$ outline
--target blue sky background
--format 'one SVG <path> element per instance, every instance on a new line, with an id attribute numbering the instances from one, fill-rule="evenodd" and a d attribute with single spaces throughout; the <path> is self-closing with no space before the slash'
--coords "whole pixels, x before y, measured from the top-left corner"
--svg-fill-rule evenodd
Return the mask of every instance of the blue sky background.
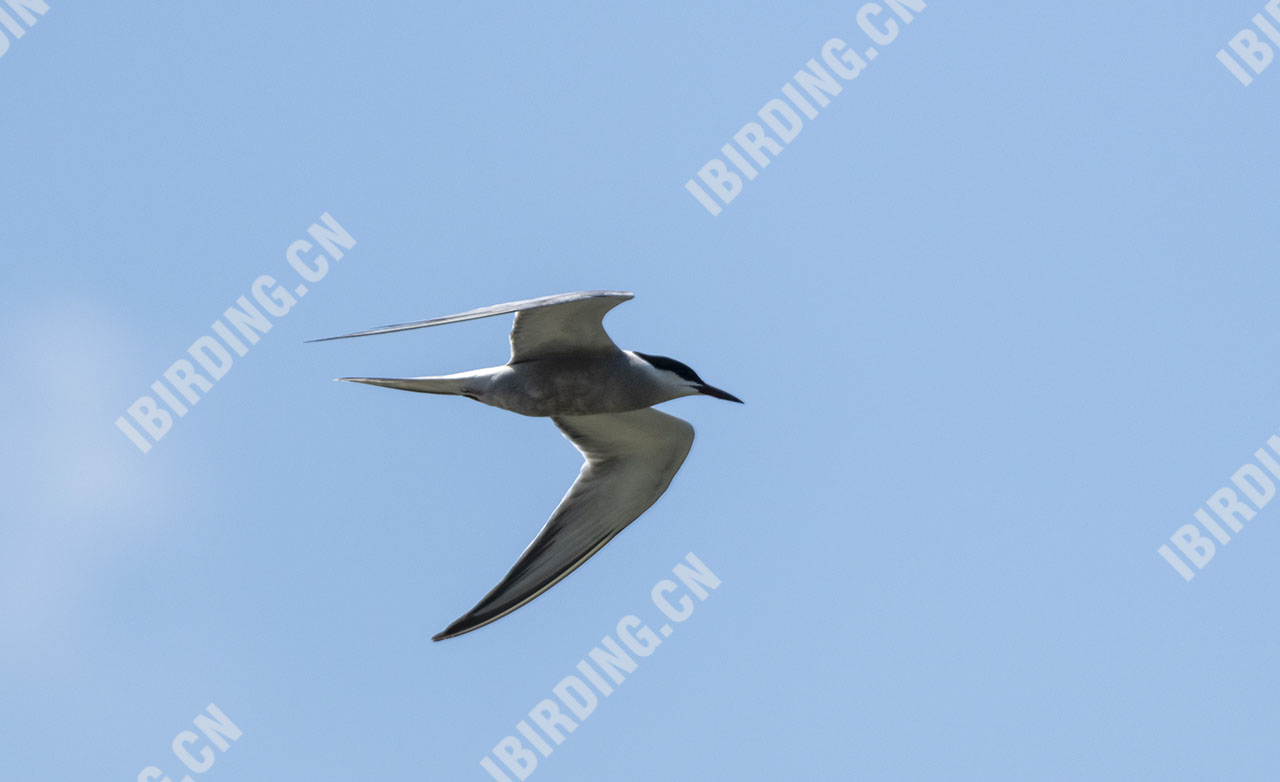
<path id="1" fill-rule="evenodd" d="M 693 550 L 724 583 L 530 778 L 538 780 L 765 779 L 1276 780 L 1279 508 L 1267 508 L 1189 584 L 1154 552 L 1280 425 L 1277 235 L 1280 65 L 1244 89 L 1213 57 L 1264 3 L 934 3 L 715 219 L 681 187 L 832 36 L 863 43 L 852 3 L 715 3 L 601 8 L 598 4 L 114 4 L 59 1 L 1 59 L 6 359 L 0 367 L 7 435 L 0 577 L 0 779 L 131 779 L 152 763 L 181 778 L 168 744 L 212 700 L 245 732 L 200 780 L 487 779 L 477 763 L 625 613 L 653 618 L 648 589 Z M 699 440 L 665 498 L 582 569 L 518 613 L 460 640 L 428 641 L 497 581 L 577 474 L 578 456 L 550 424 L 464 401 L 331 383 L 336 375 L 434 375 L 505 362 L 507 317 L 375 339 L 305 346 L 302 340 L 527 297 L 596 287 L 637 293 L 605 321 L 619 345 L 677 357 L 748 404 L 694 398 L 663 406 L 696 425 Z M 359 244 L 146 456 L 111 424 L 262 273 L 293 281 L 283 250 L 327 210 Z"/>

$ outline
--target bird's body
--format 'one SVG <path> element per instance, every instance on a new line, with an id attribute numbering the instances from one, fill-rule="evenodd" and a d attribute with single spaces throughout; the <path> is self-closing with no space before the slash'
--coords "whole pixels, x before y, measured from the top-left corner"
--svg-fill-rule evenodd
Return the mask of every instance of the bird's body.
<path id="1" fill-rule="evenodd" d="M 487 393 L 477 397 L 479 401 L 507 410 L 529 416 L 585 415 L 622 412 L 644 408 L 675 398 L 647 369 L 649 365 L 630 351 L 618 350 L 601 355 L 552 357 L 505 366 L 489 378 Z"/>
<path id="2" fill-rule="evenodd" d="M 456 315 L 360 332 L 330 339 L 388 333 L 516 312 L 511 338 L 513 358 L 506 365 L 441 376 L 406 378 L 349 377 L 343 380 L 424 393 L 462 396 L 525 416 L 550 417 L 586 459 L 580 475 L 553 514 L 504 579 L 470 611 L 433 638 L 439 640 L 468 632 L 510 613 L 545 591 L 589 558 L 661 496 L 684 461 L 695 435 L 687 422 L 652 409 L 654 405 L 683 396 L 702 394 L 737 402 L 738 398 L 704 383 L 689 367 L 673 359 L 617 348 L 600 323 L 607 310 L 632 297 L 628 292 L 593 291 L 546 297 L 478 309 Z"/>
<path id="3" fill-rule="evenodd" d="M 451 375 L 414 378 L 344 378 L 355 382 L 427 393 L 462 395 L 501 409 L 527 416 L 544 417 L 624 412 L 648 407 L 695 392 L 666 386 L 651 365 L 632 351 L 615 350 L 607 353 L 582 356 L 567 355 L 542 358 Z"/>

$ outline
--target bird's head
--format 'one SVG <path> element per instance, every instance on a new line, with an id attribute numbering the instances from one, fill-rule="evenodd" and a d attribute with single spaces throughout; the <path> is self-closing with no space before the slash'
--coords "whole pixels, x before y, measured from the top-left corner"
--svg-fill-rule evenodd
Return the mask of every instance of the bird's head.
<path id="1" fill-rule="evenodd" d="M 657 380 L 675 396 L 684 396 L 700 394 L 738 403 L 743 403 L 736 396 L 706 383 L 700 378 L 694 370 L 682 362 L 666 357 L 635 352 L 636 356 L 644 360 L 651 368 Z"/>

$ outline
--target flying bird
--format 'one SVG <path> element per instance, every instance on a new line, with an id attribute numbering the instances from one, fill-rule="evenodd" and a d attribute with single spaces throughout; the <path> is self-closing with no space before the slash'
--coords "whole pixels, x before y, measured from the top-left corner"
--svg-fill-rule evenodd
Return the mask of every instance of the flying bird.
<path id="1" fill-rule="evenodd" d="M 618 348 L 603 328 L 603 315 L 634 294 L 616 291 L 583 291 L 505 303 L 438 318 L 387 326 L 312 342 L 390 333 L 514 313 L 510 361 L 504 365 L 448 375 L 407 378 L 344 377 L 340 380 L 424 393 L 462 396 L 526 416 L 549 417 L 585 459 L 579 475 L 547 521 L 504 578 L 470 610 L 432 638 L 437 641 L 466 633 L 493 622 L 527 604 L 576 569 L 646 510 L 664 493 L 691 448 L 695 432 L 689 423 L 654 409 L 653 405 L 681 397 L 699 394 L 741 403 L 734 395 L 705 383 L 690 367 L 674 359 Z"/>

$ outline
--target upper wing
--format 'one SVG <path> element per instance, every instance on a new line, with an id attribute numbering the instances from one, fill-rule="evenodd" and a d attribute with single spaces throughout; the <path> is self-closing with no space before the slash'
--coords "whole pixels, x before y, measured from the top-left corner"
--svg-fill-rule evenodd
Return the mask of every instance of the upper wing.
<path id="1" fill-rule="evenodd" d="M 308 341 L 314 342 L 396 332 L 512 313 L 517 313 L 511 336 L 513 362 L 558 352 L 608 350 L 616 347 L 602 328 L 602 319 L 605 313 L 616 305 L 634 297 L 631 293 L 616 291 L 586 291 L 555 295 L 489 306 L 457 314 L 420 321 L 386 326 L 339 336 Z"/>
<path id="2" fill-rule="evenodd" d="M 586 458 L 580 474 L 546 524 L 504 578 L 475 607 L 432 638 L 437 641 L 463 634 L 503 617 L 537 597 L 582 564 L 647 509 L 663 494 L 688 454 L 694 438 L 694 428 L 685 421 L 650 408 L 620 413 L 556 417 L 553 421 Z"/>
<path id="3" fill-rule="evenodd" d="M 632 297 L 631 293 L 613 292 L 595 292 L 591 294 L 567 294 L 578 298 L 550 302 L 552 306 L 540 305 L 535 309 L 523 309 L 517 312 L 511 333 L 512 363 L 568 353 L 607 352 L 618 349 L 602 326 L 602 319 L 609 310 Z"/>

